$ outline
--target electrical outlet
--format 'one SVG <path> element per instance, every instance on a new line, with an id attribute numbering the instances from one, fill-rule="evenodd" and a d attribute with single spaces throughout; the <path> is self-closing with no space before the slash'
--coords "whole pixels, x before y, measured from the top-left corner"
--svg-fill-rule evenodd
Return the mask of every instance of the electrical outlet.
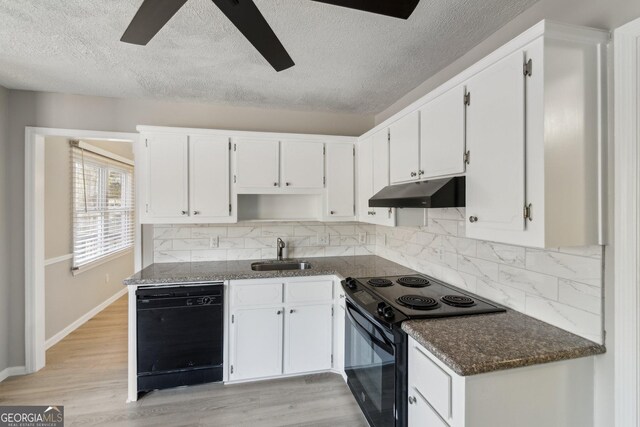
<path id="1" fill-rule="evenodd" d="M 364 232 L 358 234 L 359 243 L 362 244 L 366 244 L 367 242 L 367 234 Z"/>
<path id="2" fill-rule="evenodd" d="M 329 234 L 327 233 L 321 233 L 323 234 L 318 234 L 317 238 L 319 247 L 320 246 L 325 246 L 329 245 Z"/>
<path id="3" fill-rule="evenodd" d="M 214 237 L 210 237 L 210 248 L 218 248 L 219 246 L 219 236 L 212 236 Z"/>

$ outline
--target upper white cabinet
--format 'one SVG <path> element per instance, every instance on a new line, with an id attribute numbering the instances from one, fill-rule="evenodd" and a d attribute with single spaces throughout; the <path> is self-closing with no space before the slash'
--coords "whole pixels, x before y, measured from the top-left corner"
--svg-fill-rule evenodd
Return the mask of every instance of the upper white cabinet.
<path id="1" fill-rule="evenodd" d="M 289 141 L 285 141 L 281 143 L 282 155 L 282 174 L 281 185 L 290 188 L 323 188 L 324 184 L 324 144 L 315 142 Z"/>
<path id="2" fill-rule="evenodd" d="M 142 157 L 146 171 L 146 199 L 144 213 L 145 217 L 164 218 L 172 220 L 181 219 L 189 215 L 188 194 L 188 172 L 189 168 L 188 147 L 188 135 L 155 135 L 145 138 L 145 149 Z"/>
<path id="3" fill-rule="evenodd" d="M 354 158 L 355 148 L 353 144 L 341 144 L 327 144 L 326 149 L 326 204 L 324 216 L 326 220 L 343 220 L 347 219 L 352 220 L 355 216 L 355 166 Z"/>
<path id="4" fill-rule="evenodd" d="M 232 203 L 230 195 L 229 150 L 229 138 L 222 136 L 206 136 L 166 133 L 168 134 L 144 134 L 144 143 L 138 151 L 140 162 L 137 162 L 136 175 L 141 182 L 141 195 L 143 208 L 141 218 L 141 223 L 176 223 L 227 222 L 232 221 Z"/>
<path id="5" fill-rule="evenodd" d="M 358 200 L 359 212 L 358 217 L 359 221 L 374 224 L 391 226 L 395 225 L 395 210 L 386 208 L 375 208 L 369 207 L 368 202 L 371 197 L 383 188 L 389 185 L 389 149 L 388 130 L 384 129 L 379 131 L 372 136 L 364 140 L 360 141 L 358 151 L 358 176 L 359 202 Z"/>
<path id="6" fill-rule="evenodd" d="M 238 138 L 236 141 L 234 138 L 234 150 L 236 154 L 236 170 L 234 180 L 238 187 L 255 188 L 272 188 L 280 186 L 280 170 L 279 166 L 280 156 L 279 140 L 258 140 Z"/>
<path id="7" fill-rule="evenodd" d="M 420 110 L 420 171 L 421 179 L 426 179 L 448 175 L 461 174 L 465 172 L 465 163 L 464 159 L 465 147 L 465 122 L 466 90 L 462 85 L 449 90 L 426 104 Z"/>
<path id="8" fill-rule="evenodd" d="M 195 136 L 190 138 L 189 145 L 190 214 L 196 217 L 198 221 L 214 221 L 220 218 L 229 217 L 231 212 L 229 160 L 230 154 L 228 138 L 220 136 Z"/>
<path id="9" fill-rule="evenodd" d="M 484 70 L 468 81 L 467 86 L 470 96 L 470 104 L 467 110 L 467 139 L 470 156 L 470 163 L 467 169 L 466 192 L 466 211 L 469 218 L 467 229 L 467 236 L 474 237 L 477 229 L 488 230 L 506 230 L 523 231 L 524 224 L 523 210 L 525 203 L 525 77 L 523 73 L 524 54 L 520 50 Z"/>
<path id="10" fill-rule="evenodd" d="M 420 158 L 419 148 L 420 140 L 420 122 L 419 111 L 414 111 L 401 118 L 389 126 L 390 144 L 390 180 L 392 184 L 415 181 L 420 179 L 420 166 L 419 162 Z"/>

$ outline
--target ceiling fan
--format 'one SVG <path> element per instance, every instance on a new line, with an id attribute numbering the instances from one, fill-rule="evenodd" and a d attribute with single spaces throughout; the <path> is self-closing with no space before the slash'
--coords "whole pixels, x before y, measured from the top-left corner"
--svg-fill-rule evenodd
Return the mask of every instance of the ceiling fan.
<path id="1" fill-rule="evenodd" d="M 293 61 L 265 19 L 252 0 L 212 0 L 216 5 L 270 64 L 277 71 L 282 71 L 295 65 Z M 144 0 L 138 11 L 122 36 L 121 41 L 139 45 L 146 45 L 188 0 Z M 408 20 L 420 0 L 312 0 L 314 1 Z"/>

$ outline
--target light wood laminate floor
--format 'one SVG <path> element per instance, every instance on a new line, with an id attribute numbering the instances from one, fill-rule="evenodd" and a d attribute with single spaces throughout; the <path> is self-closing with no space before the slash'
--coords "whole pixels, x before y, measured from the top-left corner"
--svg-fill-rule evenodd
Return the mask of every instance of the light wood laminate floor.
<path id="1" fill-rule="evenodd" d="M 338 426 L 367 426 L 354 399 L 339 375 L 325 374 L 224 386 L 219 384 L 212 384 L 152 392 L 135 403 L 126 404 L 127 386 L 127 296 L 114 303 L 63 340 L 47 351 L 47 366 L 36 374 L 9 378 L 0 384 L 0 405 L 65 405 L 66 426 L 102 425 L 107 426 Z"/>

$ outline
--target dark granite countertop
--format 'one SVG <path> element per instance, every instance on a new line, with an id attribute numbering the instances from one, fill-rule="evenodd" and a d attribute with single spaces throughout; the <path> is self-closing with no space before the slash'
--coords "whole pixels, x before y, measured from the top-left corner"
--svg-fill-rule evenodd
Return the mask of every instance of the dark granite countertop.
<path id="1" fill-rule="evenodd" d="M 153 264 L 124 280 L 124 285 L 144 285 L 206 281 L 252 279 L 282 277 L 293 277 L 331 275 L 359 277 L 384 276 L 408 274 L 415 274 L 415 271 L 383 258 L 371 255 L 364 256 L 353 256 L 310 258 L 303 259 L 312 265 L 311 269 L 303 270 L 251 271 L 251 263 L 265 260 L 256 260 L 172 263 L 159 263 Z"/>
<path id="2" fill-rule="evenodd" d="M 605 347 L 559 328 L 512 310 L 502 313 L 423 320 L 415 320 L 404 322 L 401 328 L 459 375 L 466 376 L 507 369 L 601 354 L 605 352 Z"/>

